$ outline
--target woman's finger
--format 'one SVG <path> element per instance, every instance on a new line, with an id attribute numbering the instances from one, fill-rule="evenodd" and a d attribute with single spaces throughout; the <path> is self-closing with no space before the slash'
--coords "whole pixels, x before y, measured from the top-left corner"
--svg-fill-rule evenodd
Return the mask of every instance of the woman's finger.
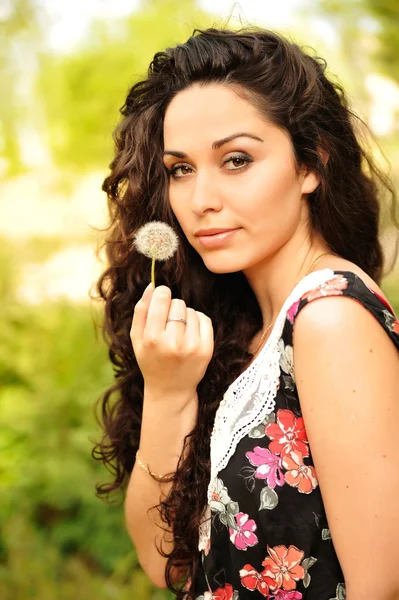
<path id="1" fill-rule="evenodd" d="M 192 308 L 187 307 L 186 311 L 187 317 L 186 316 L 187 324 L 185 330 L 185 336 L 186 346 L 188 350 L 189 350 L 199 347 L 200 337 L 200 331 L 199 320 L 196 311 Z"/>
<path id="2" fill-rule="evenodd" d="M 165 330 L 168 339 L 173 346 L 178 348 L 181 347 L 184 340 L 186 328 L 186 324 L 181 321 L 176 321 L 172 320 L 165 323 Z M 187 310 L 185 302 L 180 299 L 172 299 L 167 319 L 182 319 L 187 320 Z"/>
<path id="3" fill-rule="evenodd" d="M 200 336 L 203 348 L 205 353 L 211 357 L 213 353 L 214 347 L 214 333 L 213 329 L 212 320 L 208 316 L 201 312 L 196 311 L 198 318 L 199 322 L 199 326 Z"/>
<path id="4" fill-rule="evenodd" d="M 162 285 L 157 287 L 156 287 L 153 293 L 147 315 L 146 323 L 143 334 L 143 340 L 146 339 L 150 341 L 159 340 L 161 335 L 165 330 L 166 321 L 169 313 L 171 301 L 171 291 L 169 287 Z"/>
<path id="5" fill-rule="evenodd" d="M 146 323 L 147 316 L 148 310 L 154 290 L 154 286 L 151 282 L 146 288 L 141 298 L 137 303 L 134 308 L 133 316 L 130 334 L 132 340 L 135 339 L 142 339 L 143 334 Z"/>

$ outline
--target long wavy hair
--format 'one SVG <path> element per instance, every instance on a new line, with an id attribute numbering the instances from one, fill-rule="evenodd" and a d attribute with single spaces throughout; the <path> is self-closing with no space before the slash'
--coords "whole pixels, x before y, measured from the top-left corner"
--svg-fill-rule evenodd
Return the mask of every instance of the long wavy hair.
<path id="1" fill-rule="evenodd" d="M 199 407 L 196 425 L 185 439 L 185 446 L 168 497 L 157 506 L 164 523 L 173 525 L 174 548 L 167 557 L 165 576 L 168 588 L 180 599 L 187 593 L 171 580 L 174 568 L 184 569 L 189 579 L 198 567 L 198 527 L 205 507 L 210 470 L 210 438 L 216 410 L 225 391 L 246 365 L 251 357 L 247 350 L 251 339 L 262 326 L 261 310 L 243 273 L 213 274 L 187 241 L 169 205 L 168 198 L 169 178 L 163 162 L 163 121 L 166 109 L 176 94 L 195 83 L 227 85 L 252 103 L 264 117 L 286 131 L 291 138 L 297 165 L 313 169 L 319 174 L 321 183 L 308 197 L 312 228 L 319 232 L 332 251 L 358 265 L 378 283 L 382 279 L 384 262 L 379 236 L 381 205 L 395 207 L 395 193 L 389 179 L 379 168 L 361 141 L 366 126 L 351 110 L 341 85 L 328 79 L 325 60 L 308 54 L 296 44 L 271 31 L 249 28 L 238 32 L 211 28 L 197 31 L 184 43 L 157 53 L 150 64 L 147 78 L 132 86 L 121 109 L 122 119 L 115 132 L 116 153 L 102 187 L 107 194 L 110 220 L 105 241 L 107 267 L 98 280 L 96 290 L 105 307 L 103 334 L 108 346 L 116 381 L 99 400 L 104 436 L 92 452 L 113 472 L 114 481 L 97 486 L 97 494 L 106 494 L 125 487 L 133 467 L 140 438 L 144 382 L 131 345 L 130 332 L 134 305 L 141 297 L 149 279 L 149 261 L 132 248 L 132 240 L 139 227 L 152 220 L 164 221 L 174 228 L 181 241 L 175 259 L 157 265 L 157 283 L 170 286 L 173 297 L 182 298 L 188 306 L 205 313 L 212 319 L 215 339 L 213 355 L 205 375 L 198 386 Z M 322 160 L 323 153 L 330 158 Z"/>

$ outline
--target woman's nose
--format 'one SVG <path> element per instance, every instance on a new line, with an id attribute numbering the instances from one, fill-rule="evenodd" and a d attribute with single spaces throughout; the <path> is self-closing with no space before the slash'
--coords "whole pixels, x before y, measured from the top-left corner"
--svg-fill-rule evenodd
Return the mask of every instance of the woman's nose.
<path id="1" fill-rule="evenodd" d="M 204 173 L 196 176 L 192 189 L 191 200 L 191 205 L 192 209 L 195 214 L 201 214 L 208 210 L 220 211 L 223 205 L 222 194 L 220 189 L 217 183 Z"/>

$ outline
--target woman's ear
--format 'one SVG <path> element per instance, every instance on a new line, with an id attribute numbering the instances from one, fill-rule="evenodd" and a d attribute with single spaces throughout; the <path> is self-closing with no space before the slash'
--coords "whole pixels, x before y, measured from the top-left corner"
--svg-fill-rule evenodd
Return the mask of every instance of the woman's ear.
<path id="1" fill-rule="evenodd" d="M 309 194 L 315 191 L 318 186 L 319 186 L 320 182 L 320 177 L 314 170 L 306 171 L 303 179 L 301 188 L 302 194 Z"/>
<path id="2" fill-rule="evenodd" d="M 306 169 L 304 173 L 304 178 L 302 184 L 302 194 L 310 194 L 316 190 L 320 183 L 320 175 L 315 171 Z M 319 148 L 318 153 L 322 163 L 323 163 L 325 167 L 329 159 L 329 153 L 325 149 Z"/>

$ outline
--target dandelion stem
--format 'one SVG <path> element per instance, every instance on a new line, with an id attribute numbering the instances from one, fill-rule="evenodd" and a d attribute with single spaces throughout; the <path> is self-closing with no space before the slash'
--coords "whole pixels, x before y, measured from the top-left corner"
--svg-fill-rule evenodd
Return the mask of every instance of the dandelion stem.
<path id="1" fill-rule="evenodd" d="M 152 259 L 151 274 L 151 280 L 154 287 L 155 288 L 155 254 Z"/>

